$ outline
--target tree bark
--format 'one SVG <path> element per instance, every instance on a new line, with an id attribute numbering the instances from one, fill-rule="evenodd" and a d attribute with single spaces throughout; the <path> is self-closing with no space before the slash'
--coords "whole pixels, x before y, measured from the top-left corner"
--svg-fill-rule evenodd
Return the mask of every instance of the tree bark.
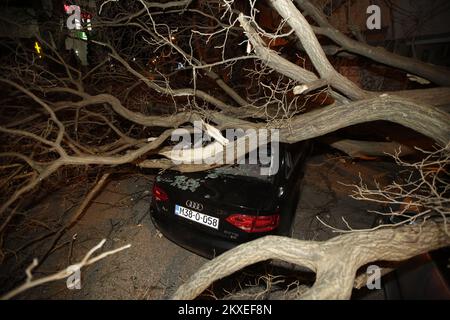
<path id="1" fill-rule="evenodd" d="M 329 62 L 311 26 L 300 12 L 290 0 L 271 0 L 270 2 L 272 6 L 286 21 L 293 29 L 298 38 L 301 42 L 313 64 L 322 79 L 326 79 L 330 84 L 333 87 L 347 96 L 352 99 L 363 99 L 373 96 L 370 92 L 363 90 L 350 80 L 337 72 Z"/>
<path id="2" fill-rule="evenodd" d="M 438 85 L 445 86 L 450 86 L 450 71 L 447 67 L 433 65 L 419 61 L 419 60 L 398 55 L 388 51 L 381 47 L 374 47 L 364 43 L 351 39 L 339 31 L 330 24 L 324 14 L 314 5 L 308 0 L 295 0 L 298 6 L 302 9 L 318 23 L 320 27 L 314 27 L 314 33 L 326 36 L 332 40 L 344 49 L 350 52 L 364 56 L 378 62 L 407 71 L 431 81 Z"/>
<path id="3" fill-rule="evenodd" d="M 405 145 L 395 142 L 383 142 L 365 141 L 345 139 L 334 141 L 329 141 L 329 139 L 322 139 L 320 140 L 328 144 L 332 147 L 341 151 L 352 157 L 360 158 L 375 157 L 392 155 L 401 150 L 399 156 L 405 156 L 414 153 L 414 149 Z"/>
<path id="4" fill-rule="evenodd" d="M 444 147 L 450 140 L 450 115 L 434 107 L 413 102 L 399 97 L 383 94 L 376 98 L 357 101 L 348 104 L 332 107 L 327 107 L 298 116 L 292 119 L 288 128 L 281 129 L 280 134 L 281 140 L 287 142 L 294 142 L 308 139 L 329 133 L 345 127 L 361 123 L 380 120 L 384 120 L 400 124 L 406 127 L 410 128 L 431 138 Z"/>
<path id="5" fill-rule="evenodd" d="M 374 231 L 356 232 L 339 236 L 324 242 L 306 241 L 276 236 L 267 236 L 241 245 L 228 251 L 205 264 L 182 285 L 178 289 L 171 299 L 194 299 L 208 288 L 215 281 L 223 278 L 249 265 L 270 259 L 277 259 L 306 267 L 316 273 L 316 280 L 313 286 L 302 295 L 299 299 L 349 299 L 352 291 L 357 270 L 362 266 L 378 261 L 401 261 L 429 251 L 450 245 L 450 236 L 445 233 L 443 225 L 430 221 L 421 225 L 407 225 L 396 228 L 387 228 Z"/>

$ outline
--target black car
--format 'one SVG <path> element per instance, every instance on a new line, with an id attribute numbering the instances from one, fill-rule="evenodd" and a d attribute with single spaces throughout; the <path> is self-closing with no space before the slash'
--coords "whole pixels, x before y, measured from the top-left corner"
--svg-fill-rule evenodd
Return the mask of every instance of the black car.
<path id="1" fill-rule="evenodd" d="M 244 242 L 269 234 L 290 235 L 299 195 L 299 183 L 303 174 L 303 165 L 310 150 L 310 142 L 301 142 L 293 145 L 279 143 L 277 167 L 276 173 L 269 175 L 260 175 L 262 164 L 238 164 L 225 166 L 201 172 L 185 173 L 166 171 L 156 177 L 153 187 L 152 198 L 150 209 L 152 220 L 161 233 L 174 242 L 187 249 L 210 259 Z M 272 166 L 273 161 L 266 166 Z"/>

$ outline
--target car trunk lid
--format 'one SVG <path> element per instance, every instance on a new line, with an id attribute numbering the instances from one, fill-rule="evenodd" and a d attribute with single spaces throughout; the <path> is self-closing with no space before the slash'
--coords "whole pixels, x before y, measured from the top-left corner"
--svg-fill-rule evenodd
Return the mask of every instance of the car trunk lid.
<path id="1" fill-rule="evenodd" d="M 276 194 L 272 183 L 251 177 L 245 177 L 225 174 L 195 173 L 183 174 L 172 172 L 167 172 L 157 178 L 157 183 L 162 186 L 168 195 L 171 206 L 167 212 L 181 223 L 189 224 L 194 228 L 198 229 L 211 234 L 216 234 L 222 237 L 233 239 L 240 239 L 247 236 L 226 220 L 231 214 L 258 215 L 276 211 L 275 200 Z M 175 214 L 176 210 L 180 211 L 180 208 L 175 206 L 179 206 L 219 219 L 219 226 L 217 229 Z"/>

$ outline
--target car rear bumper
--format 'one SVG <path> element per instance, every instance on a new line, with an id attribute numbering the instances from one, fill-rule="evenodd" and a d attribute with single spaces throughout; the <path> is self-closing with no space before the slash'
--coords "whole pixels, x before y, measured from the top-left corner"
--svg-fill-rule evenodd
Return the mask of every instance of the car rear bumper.
<path id="1" fill-rule="evenodd" d="M 157 212 L 155 208 L 151 205 L 150 210 L 150 215 L 154 224 L 161 233 L 167 238 L 178 245 L 188 250 L 206 258 L 211 259 L 232 248 L 240 244 L 239 243 L 224 239 L 204 233 L 200 233 L 194 230 L 187 225 L 180 224 L 168 217 L 165 217 L 166 214 Z"/>

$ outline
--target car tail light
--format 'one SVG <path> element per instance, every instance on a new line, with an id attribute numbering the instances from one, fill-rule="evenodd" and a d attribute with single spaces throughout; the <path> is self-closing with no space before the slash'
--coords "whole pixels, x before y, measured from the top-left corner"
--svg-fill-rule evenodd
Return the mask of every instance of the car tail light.
<path id="1" fill-rule="evenodd" d="M 157 201 L 168 201 L 169 199 L 167 193 L 160 187 L 155 184 L 153 186 L 153 198 Z"/>
<path id="2" fill-rule="evenodd" d="M 274 229 L 278 226 L 279 222 L 279 214 L 272 215 L 258 216 L 254 216 L 239 214 L 233 214 L 226 218 L 226 221 L 238 228 L 246 232 L 252 233 L 257 232 L 266 232 L 270 231 Z"/>

